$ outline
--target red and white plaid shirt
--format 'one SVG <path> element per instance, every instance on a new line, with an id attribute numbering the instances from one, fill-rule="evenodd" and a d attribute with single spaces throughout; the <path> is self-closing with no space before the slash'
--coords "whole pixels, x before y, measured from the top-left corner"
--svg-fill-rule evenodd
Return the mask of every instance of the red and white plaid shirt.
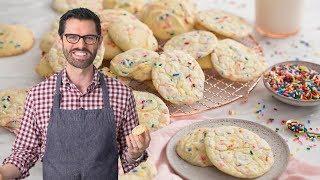
<path id="1" fill-rule="evenodd" d="M 53 104 L 53 98 L 55 91 L 55 86 L 57 78 L 57 73 L 46 80 L 33 87 L 29 92 L 26 99 L 23 118 L 19 132 L 15 140 L 13 148 L 12 147 L 13 152 L 9 157 L 4 160 L 3 164 L 10 163 L 18 167 L 22 174 L 22 178 L 29 176 L 29 169 L 35 165 L 36 162 L 40 157 L 42 161 L 45 149 L 47 129 L 49 121 L 51 109 Z M 119 154 L 124 172 L 127 172 L 134 168 L 147 158 L 147 154 L 145 151 L 143 158 L 139 161 L 133 164 L 128 163 L 127 148 L 125 137 L 130 134 L 133 128 L 138 125 L 138 117 L 135 108 L 136 104 L 131 90 L 130 89 L 113 78 L 105 77 L 106 84 L 108 89 L 111 108 L 113 109 L 116 123 L 116 134 Z M 82 94 L 72 82 L 68 79 L 66 70 L 63 70 L 62 81 L 62 85 L 60 91 L 62 95 L 60 105 L 60 109 L 101 109 L 103 105 L 102 89 L 100 85 L 98 71 L 95 69 L 93 81 L 89 86 L 86 93 Z"/>

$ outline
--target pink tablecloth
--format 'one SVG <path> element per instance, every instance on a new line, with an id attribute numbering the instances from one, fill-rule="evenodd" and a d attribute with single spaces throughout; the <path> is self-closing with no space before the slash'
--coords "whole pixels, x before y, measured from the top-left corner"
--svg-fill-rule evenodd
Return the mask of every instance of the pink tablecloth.
<path id="1" fill-rule="evenodd" d="M 170 167 L 167 159 L 165 151 L 166 145 L 172 136 L 182 128 L 190 124 L 207 119 L 208 118 L 195 115 L 196 116 L 189 116 L 185 118 L 176 118 L 172 119 L 172 123 L 170 125 L 151 134 L 151 141 L 150 146 L 148 150 L 150 157 L 150 161 L 154 163 L 157 167 L 158 173 L 156 177 L 157 180 L 164 180 L 162 179 L 170 180 L 183 179 L 176 174 L 174 172 Z M 292 157 L 289 162 L 287 169 L 278 179 L 281 180 L 302 180 L 306 179 L 315 180 L 320 180 L 320 166 L 312 165 Z"/>

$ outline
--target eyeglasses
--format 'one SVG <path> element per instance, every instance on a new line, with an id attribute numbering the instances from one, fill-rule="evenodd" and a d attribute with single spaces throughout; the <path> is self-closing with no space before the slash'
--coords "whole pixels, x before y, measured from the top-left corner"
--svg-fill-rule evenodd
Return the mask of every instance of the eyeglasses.
<path id="1" fill-rule="evenodd" d="M 69 43 L 74 44 L 78 43 L 81 38 L 83 38 L 83 39 L 85 43 L 86 44 L 91 45 L 96 44 L 100 37 L 99 35 L 86 35 L 82 36 L 75 34 L 65 34 L 66 39 Z"/>

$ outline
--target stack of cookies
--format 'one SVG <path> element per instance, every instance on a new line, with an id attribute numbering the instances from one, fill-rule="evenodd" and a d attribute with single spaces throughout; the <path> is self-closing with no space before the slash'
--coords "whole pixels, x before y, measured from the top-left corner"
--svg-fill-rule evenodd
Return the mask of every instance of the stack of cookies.
<path id="1" fill-rule="evenodd" d="M 199 12 L 192 0 L 154 0 L 149 2 L 142 0 L 123 1 L 119 0 L 52 0 L 52 8 L 60 14 L 76 7 L 86 7 L 97 13 L 101 20 L 101 29 L 103 37 L 103 43 L 97 54 L 94 65 L 107 76 L 112 77 L 129 86 L 135 81 L 142 83 L 152 91 L 148 92 L 135 92 L 140 123 L 144 123 L 149 130 L 154 131 L 170 123 L 169 113 L 167 105 L 171 104 L 175 105 L 192 104 L 203 99 L 205 79 L 204 69 L 214 69 L 224 78 L 234 81 L 245 82 L 253 80 L 260 76 L 267 67 L 264 58 L 253 50 L 238 42 L 239 39 L 248 36 L 253 28 L 242 18 L 220 10 L 212 9 Z M 64 68 L 66 61 L 59 41 L 58 30 L 58 22 L 55 18 L 49 31 L 42 36 L 40 46 L 42 57 L 35 69 L 38 74 L 43 77 L 48 77 Z M 19 28 L 15 28 L 8 25 L 0 25 L 0 56 L 7 56 L 2 49 L 9 48 L 12 55 L 24 52 L 32 47 L 33 41 L 32 32 Z M 22 38 L 18 34 L 28 34 Z M 15 35 L 5 35 L 9 32 Z M 14 37 L 20 41 L 13 39 L 7 37 Z"/>
<path id="2" fill-rule="evenodd" d="M 255 178 L 264 174 L 270 170 L 274 162 L 273 152 L 269 144 L 263 139 L 256 134 L 244 128 L 233 126 L 223 126 L 215 128 L 202 128 L 196 129 L 179 140 L 176 146 L 176 153 L 185 161 L 193 165 L 203 167 L 213 166 L 225 173 L 240 178 Z"/>

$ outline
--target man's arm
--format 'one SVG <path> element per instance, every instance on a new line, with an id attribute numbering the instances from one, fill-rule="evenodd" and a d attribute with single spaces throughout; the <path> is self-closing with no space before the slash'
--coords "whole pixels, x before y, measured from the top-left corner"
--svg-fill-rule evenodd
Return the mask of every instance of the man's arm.
<path id="1" fill-rule="evenodd" d="M 128 145 L 126 142 L 126 137 L 128 137 L 131 133 L 132 129 L 138 125 L 139 124 L 138 117 L 136 110 L 136 105 L 132 91 L 130 89 L 130 92 L 126 102 L 126 108 L 124 114 L 124 118 L 122 119 L 121 126 L 119 130 L 118 141 L 120 145 L 120 147 L 119 151 L 123 169 L 126 174 L 128 172 L 137 166 L 148 158 L 148 154 L 145 150 L 141 157 L 142 158 L 137 158 L 140 160 L 135 161 L 130 155 L 128 151 Z"/>
<path id="2" fill-rule="evenodd" d="M 29 174 L 29 169 L 34 166 L 39 157 L 40 151 L 40 144 L 39 135 L 36 130 L 34 103 L 30 91 L 27 96 L 26 101 L 24 107 L 24 112 L 20 127 L 19 132 L 15 140 L 12 150 L 12 154 L 4 160 L 3 164 L 0 168 L 0 172 L 5 179 L 18 178 L 26 178 Z"/>

